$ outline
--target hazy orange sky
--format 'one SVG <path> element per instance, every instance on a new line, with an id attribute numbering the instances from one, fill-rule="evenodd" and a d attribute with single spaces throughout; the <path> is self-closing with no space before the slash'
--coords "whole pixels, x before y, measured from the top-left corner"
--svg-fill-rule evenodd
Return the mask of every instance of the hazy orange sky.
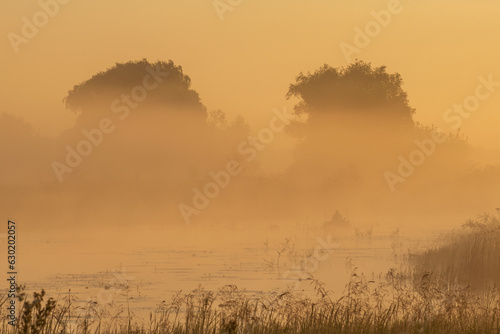
<path id="1" fill-rule="evenodd" d="M 353 44 L 356 26 L 362 28 L 373 19 L 370 12 L 388 8 L 389 1 L 369 0 L 348 1 L 332 0 L 326 1 L 244 0 L 220 19 L 211 0 L 200 1 L 174 0 L 144 0 L 140 2 L 128 0 L 72 0 L 65 4 L 28 43 L 19 45 L 19 53 L 15 52 L 8 38 L 10 32 L 20 35 L 24 16 L 30 20 L 41 8 L 39 2 L 22 0 L 15 2 L 2 1 L 0 5 L 0 28 L 4 37 L 0 45 L 4 59 L 1 64 L 1 81 L 2 101 L 0 111 L 21 116 L 43 134 L 56 135 L 73 124 L 74 116 L 63 107 L 62 99 L 73 86 L 112 66 L 117 62 L 146 58 L 151 61 L 171 59 L 183 68 L 209 110 L 219 108 L 231 115 L 242 114 L 254 128 L 268 121 L 272 108 L 292 107 L 295 101 L 286 101 L 285 97 L 288 87 L 298 73 L 314 70 L 325 63 L 335 67 L 348 65 L 339 45 L 343 42 Z M 479 77 L 491 75 L 500 82 L 500 46 L 498 39 L 500 8 L 497 0 L 451 1 L 403 0 L 399 3 L 402 9 L 370 44 L 359 53 L 358 58 L 372 63 L 376 66 L 387 65 L 389 72 L 398 72 L 403 76 L 411 105 L 417 109 L 416 120 L 451 130 L 443 120 L 444 111 L 475 92 Z M 499 149 L 500 93 L 499 87 L 463 124 L 464 132 L 469 135 L 472 144 Z"/>

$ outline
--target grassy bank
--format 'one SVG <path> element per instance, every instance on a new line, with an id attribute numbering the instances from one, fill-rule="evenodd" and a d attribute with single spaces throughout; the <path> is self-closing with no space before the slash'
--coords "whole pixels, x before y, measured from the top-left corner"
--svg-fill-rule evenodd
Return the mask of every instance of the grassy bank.
<path id="1" fill-rule="evenodd" d="M 461 230 L 446 237 L 438 246 L 410 256 L 411 269 L 391 270 L 384 274 L 368 277 L 354 270 L 344 291 L 340 296 L 327 291 L 322 283 L 313 279 L 301 281 L 303 285 L 311 283 L 316 293 L 315 297 L 307 296 L 296 290 L 274 291 L 253 295 L 239 289 L 233 285 L 224 286 L 219 291 L 206 291 L 201 287 L 189 293 L 179 293 L 170 300 L 162 302 L 147 318 L 136 317 L 127 305 L 112 309 L 94 302 L 85 304 L 75 303 L 75 297 L 68 294 L 56 300 L 47 299 L 44 292 L 27 296 L 20 287 L 18 294 L 18 321 L 15 327 L 9 325 L 7 315 L 7 293 L 0 296 L 1 333 L 41 334 L 126 333 L 148 334 L 161 333 L 373 333 L 500 333 L 500 294 L 494 285 L 500 279 L 500 225 L 499 216 L 483 215 L 476 219 L 468 221 Z"/>
<path id="2" fill-rule="evenodd" d="M 256 297 L 250 297 L 235 286 L 225 286 L 217 292 L 206 291 L 201 288 L 184 295 L 178 294 L 169 302 L 163 302 L 148 319 L 136 319 L 126 308 L 116 314 L 107 314 L 94 305 L 79 311 L 72 308 L 70 298 L 62 301 L 46 300 L 43 293 L 37 293 L 28 300 L 24 300 L 17 327 L 10 326 L 3 313 L 2 333 L 203 333 L 490 333 L 500 331 L 500 295 L 495 288 L 478 294 L 461 285 L 445 284 L 428 273 L 415 282 L 411 275 L 390 271 L 385 275 L 370 279 L 354 272 L 342 297 L 333 299 L 318 281 L 308 281 L 315 286 L 317 296 L 313 299 L 293 291 L 273 292 Z M 6 296 L 2 296 L 2 311 L 4 314 Z"/>
<path id="3" fill-rule="evenodd" d="M 474 289 L 486 289 L 500 282 L 500 215 L 483 214 L 474 219 L 468 220 L 461 229 L 443 237 L 441 242 L 435 247 L 411 256 L 410 259 L 417 275 L 421 275 L 426 272 L 432 272 L 448 281 L 465 284 Z"/>

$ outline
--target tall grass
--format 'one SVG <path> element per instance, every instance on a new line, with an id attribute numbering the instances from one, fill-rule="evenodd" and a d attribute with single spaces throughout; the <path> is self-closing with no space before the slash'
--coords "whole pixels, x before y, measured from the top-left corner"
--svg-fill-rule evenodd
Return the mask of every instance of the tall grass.
<path id="1" fill-rule="evenodd" d="M 146 318 L 137 317 L 127 308 L 112 310 L 91 301 L 83 307 L 75 305 L 75 297 L 70 294 L 62 298 L 46 300 L 45 292 L 34 293 L 32 298 L 27 298 L 21 287 L 18 291 L 19 299 L 18 321 L 15 327 L 9 325 L 6 312 L 7 294 L 0 295 L 1 334 L 98 334 L 152 334 L 175 333 L 183 334 L 210 333 L 214 334 L 259 333 L 425 333 L 500 333 L 500 294 L 494 285 L 500 277 L 500 222 L 498 217 L 486 214 L 467 222 L 461 231 L 452 235 L 439 246 L 411 256 L 412 269 L 389 270 L 386 274 L 368 278 L 354 270 L 341 296 L 328 292 L 323 284 L 313 279 L 303 281 L 312 284 L 316 295 L 312 297 L 295 290 L 275 291 L 252 295 L 229 284 L 216 291 L 208 291 L 201 287 L 187 294 L 178 293 L 168 302 L 163 302 Z"/>
<path id="2" fill-rule="evenodd" d="M 342 297 L 334 298 L 319 281 L 309 281 L 314 285 L 316 296 L 311 298 L 292 290 L 281 292 L 276 291 L 258 296 L 251 296 L 234 286 L 226 286 L 215 292 L 205 290 L 201 287 L 187 294 L 178 294 L 169 302 L 164 302 L 146 319 L 131 317 L 103 319 L 90 308 L 77 319 L 71 319 L 71 299 L 64 299 L 61 304 L 43 301 L 43 294 L 35 294 L 32 301 L 25 301 L 18 324 L 14 329 L 4 319 L 1 325 L 2 333 L 72 333 L 76 334 L 91 333 L 138 333 L 142 334 L 159 333 L 275 333 L 490 333 L 500 331 L 500 295 L 495 288 L 478 295 L 460 285 L 444 284 L 434 276 L 429 274 L 414 282 L 412 275 L 391 270 L 385 275 L 370 279 L 353 271 Z"/>
<path id="3" fill-rule="evenodd" d="M 442 244 L 410 257 L 412 263 L 415 267 L 417 275 L 421 275 L 425 272 L 432 272 L 445 278 L 446 280 L 470 285 L 472 288 L 483 289 L 487 289 L 495 284 L 500 283 L 500 217 L 485 213 L 474 219 L 470 219 L 464 224 L 462 229 L 450 235 L 444 239 Z"/>

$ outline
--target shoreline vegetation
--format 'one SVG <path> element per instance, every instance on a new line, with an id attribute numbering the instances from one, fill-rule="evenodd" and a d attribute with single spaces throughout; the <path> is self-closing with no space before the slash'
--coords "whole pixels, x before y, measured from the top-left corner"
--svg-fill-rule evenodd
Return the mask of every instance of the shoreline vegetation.
<path id="1" fill-rule="evenodd" d="M 11 326 L 7 317 L 8 297 L 6 293 L 0 295 L 1 333 L 42 334 L 62 333 L 81 334 L 87 333 L 140 334 L 187 333 L 407 333 L 487 333 L 500 332 L 500 294 L 495 284 L 500 276 L 500 216 L 485 214 L 466 222 L 461 230 L 452 233 L 438 246 L 408 255 L 408 268 L 392 269 L 384 274 L 366 276 L 356 268 L 351 273 L 349 281 L 340 297 L 334 296 L 322 283 L 315 279 L 304 280 L 303 284 L 311 284 L 317 294 L 313 298 L 297 290 L 290 290 L 264 292 L 257 296 L 251 296 L 234 285 L 227 285 L 216 291 L 207 291 L 202 286 L 189 293 L 178 292 L 171 300 L 162 302 L 146 319 L 134 315 L 126 304 L 114 312 L 90 302 L 84 307 L 75 307 L 74 297 L 70 294 L 56 300 L 46 298 L 45 290 L 28 297 L 22 287 L 18 287 L 18 303 L 17 326 Z"/>

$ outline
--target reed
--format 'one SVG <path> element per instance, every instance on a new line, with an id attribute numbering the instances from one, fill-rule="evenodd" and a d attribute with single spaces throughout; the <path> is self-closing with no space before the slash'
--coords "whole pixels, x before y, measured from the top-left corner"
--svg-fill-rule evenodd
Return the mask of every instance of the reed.
<path id="1" fill-rule="evenodd" d="M 500 282 L 500 216 L 485 213 L 474 219 L 468 219 L 461 229 L 443 238 L 443 242 L 434 247 L 410 256 L 410 260 L 415 269 L 416 275 L 421 275 L 426 272 L 431 272 L 442 277 L 446 280 L 469 285 L 474 289 L 486 289 Z"/>
<path id="2" fill-rule="evenodd" d="M 76 319 L 70 318 L 71 300 L 66 299 L 59 302 L 52 300 L 44 301 L 44 293 L 35 293 L 32 299 L 24 304 L 17 327 L 10 327 L 4 319 L 1 325 L 2 333 L 48 333 L 71 333 L 78 334 L 97 333 L 114 334 L 135 333 L 139 334 L 188 333 L 421 333 L 488 333 L 500 331 L 500 295 L 495 288 L 480 293 L 456 284 L 446 283 L 433 274 L 426 274 L 416 281 L 413 273 L 391 270 L 387 274 L 369 278 L 354 271 L 341 297 L 334 299 L 321 282 L 311 280 L 317 295 L 312 298 L 295 291 L 275 291 L 257 296 L 252 296 L 232 285 L 226 286 L 215 292 L 205 290 L 201 287 L 187 294 L 177 294 L 168 302 L 164 302 L 146 319 L 139 319 L 133 316 L 104 319 L 92 316 L 92 309 Z"/>
<path id="3" fill-rule="evenodd" d="M 61 298 L 47 300 L 43 290 L 27 299 L 22 286 L 18 291 L 20 306 L 17 325 L 13 327 L 8 324 L 6 309 L 7 294 L 0 295 L 1 334 L 160 334 L 173 333 L 184 334 L 207 333 L 215 334 L 258 333 L 311 333 L 496 333 L 500 332 L 500 294 L 494 284 L 500 276 L 500 217 L 485 214 L 467 222 L 462 230 L 451 235 L 440 245 L 410 256 L 411 266 L 407 269 L 392 269 L 382 275 L 367 277 L 354 269 L 343 293 L 338 296 L 327 290 L 324 284 L 314 279 L 305 281 L 311 283 L 316 295 L 310 296 L 295 290 L 272 291 L 253 296 L 234 285 L 227 285 L 216 291 L 207 291 L 202 286 L 189 293 L 177 293 L 168 302 L 164 301 L 145 319 L 136 316 L 127 308 L 113 312 L 90 302 L 85 307 L 77 306 L 71 293 Z"/>

